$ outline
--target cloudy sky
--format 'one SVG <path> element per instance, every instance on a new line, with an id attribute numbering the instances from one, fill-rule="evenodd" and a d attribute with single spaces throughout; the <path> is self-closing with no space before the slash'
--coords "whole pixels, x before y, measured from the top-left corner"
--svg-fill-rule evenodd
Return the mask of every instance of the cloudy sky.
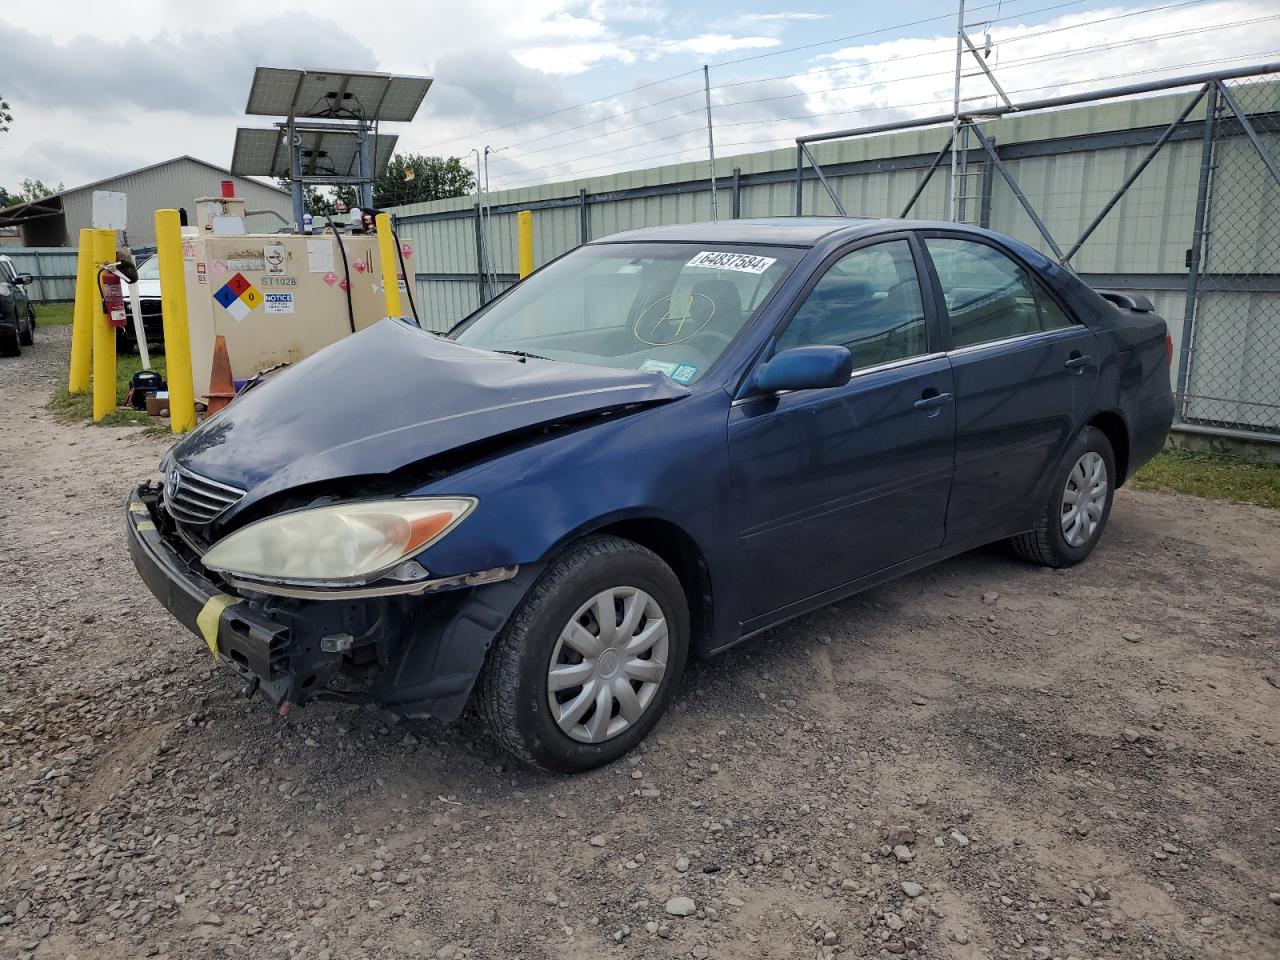
<path id="1" fill-rule="evenodd" d="M 395 2 L 221 0 L 217 5 L 186 0 L 131 0 L 106 28 L 100 5 L 83 0 L 5 0 L 0 15 L 6 54 L 0 89 L 16 118 L 9 133 L 0 134 L 0 185 L 13 191 L 26 176 L 72 186 L 186 153 L 228 166 L 236 125 L 267 126 L 269 120 L 242 115 L 255 65 L 377 70 L 432 76 L 436 81 L 415 123 L 397 126 L 402 149 L 458 155 L 489 144 L 493 189 L 701 158 L 706 147 L 701 65 L 710 64 L 718 154 L 727 155 L 784 146 L 799 133 L 876 123 L 950 110 L 955 0 L 772 0 L 487 0 Z M 969 0 L 971 35 L 991 38 L 990 62 L 1015 101 L 1280 58 L 1280 9 L 1273 0 L 1142 0 L 1118 4 L 1086 0 Z M 965 80 L 965 94 L 975 102 L 989 90 L 980 76 Z"/>

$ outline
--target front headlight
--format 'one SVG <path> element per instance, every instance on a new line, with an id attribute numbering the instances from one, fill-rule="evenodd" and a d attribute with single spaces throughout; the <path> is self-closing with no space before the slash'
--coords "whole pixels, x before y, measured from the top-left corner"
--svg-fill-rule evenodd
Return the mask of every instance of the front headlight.
<path id="1" fill-rule="evenodd" d="M 473 498 L 407 498 L 390 500 L 360 501 L 298 510 L 258 521 L 217 542 L 202 558 L 205 568 L 256 579 L 305 583 L 344 583 L 369 581 L 447 535 L 478 503 Z"/>

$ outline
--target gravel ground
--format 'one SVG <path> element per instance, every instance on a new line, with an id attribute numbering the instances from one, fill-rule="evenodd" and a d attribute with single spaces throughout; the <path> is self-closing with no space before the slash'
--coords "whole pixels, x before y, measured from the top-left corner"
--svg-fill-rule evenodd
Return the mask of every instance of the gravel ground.
<path id="1" fill-rule="evenodd" d="M 472 720 L 446 728 L 333 705 L 312 705 L 283 722 L 210 663 L 202 643 L 169 619 L 132 572 L 119 517 L 126 486 L 151 473 L 167 441 L 135 431 L 57 423 L 43 405 L 64 372 L 69 328 L 39 330 L 37 347 L 0 364 L 0 922 L 0 956 L 338 958 L 764 957 L 1259 958 L 1280 957 L 1280 512 L 1158 494 L 1121 492 L 1104 542 L 1086 566 L 1057 574 L 1023 565 L 998 548 L 972 553 L 821 611 L 690 670 L 672 713 L 640 752 L 613 767 L 568 780 L 513 767 Z"/>

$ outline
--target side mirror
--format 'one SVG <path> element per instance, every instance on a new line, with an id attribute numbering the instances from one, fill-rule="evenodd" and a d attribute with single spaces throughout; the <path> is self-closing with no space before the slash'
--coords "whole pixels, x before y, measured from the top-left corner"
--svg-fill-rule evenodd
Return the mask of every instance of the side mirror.
<path id="1" fill-rule="evenodd" d="M 819 389 L 840 386 L 848 381 L 852 372 L 853 357 L 845 347 L 830 345 L 814 345 L 796 347 L 781 351 L 755 372 L 750 392 L 757 394 L 770 394 L 785 390 Z"/>
<path id="2" fill-rule="evenodd" d="M 16 284 L 25 285 L 32 284 L 34 281 L 33 275 L 27 273 L 19 274 L 15 277 Z"/>

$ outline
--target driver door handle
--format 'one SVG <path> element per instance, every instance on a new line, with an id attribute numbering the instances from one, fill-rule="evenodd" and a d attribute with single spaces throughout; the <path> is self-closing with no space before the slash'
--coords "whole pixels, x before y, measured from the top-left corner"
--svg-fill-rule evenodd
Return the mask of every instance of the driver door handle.
<path id="1" fill-rule="evenodd" d="M 1064 367 L 1073 370 L 1079 370 L 1086 366 L 1092 360 L 1091 356 L 1087 355 L 1073 354 L 1069 359 L 1064 362 Z"/>
<path id="2" fill-rule="evenodd" d="M 952 393 L 939 393 L 935 391 L 926 391 L 925 395 L 913 403 L 914 409 L 926 410 L 942 406 L 952 400 Z"/>

